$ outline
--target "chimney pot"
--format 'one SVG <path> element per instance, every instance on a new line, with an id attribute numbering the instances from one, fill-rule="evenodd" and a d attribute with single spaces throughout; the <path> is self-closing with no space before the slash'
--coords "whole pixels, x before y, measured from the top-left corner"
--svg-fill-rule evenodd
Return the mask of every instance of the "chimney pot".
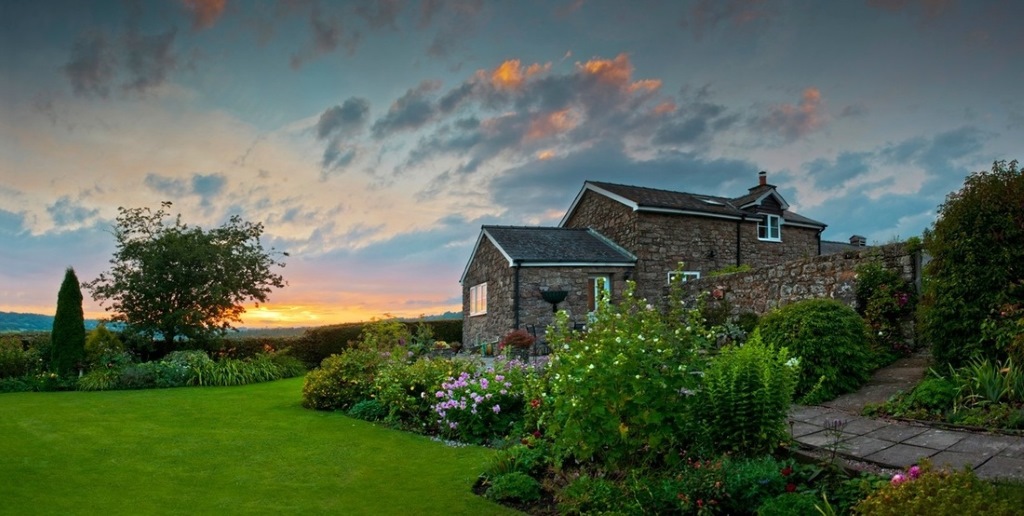
<path id="1" fill-rule="evenodd" d="M 767 172 L 765 171 L 760 171 L 758 175 L 759 177 L 759 186 L 765 186 L 767 183 Z"/>

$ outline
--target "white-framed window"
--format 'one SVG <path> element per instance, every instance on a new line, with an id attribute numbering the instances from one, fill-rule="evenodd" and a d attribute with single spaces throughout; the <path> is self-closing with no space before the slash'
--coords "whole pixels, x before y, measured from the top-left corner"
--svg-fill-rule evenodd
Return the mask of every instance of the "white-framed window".
<path id="1" fill-rule="evenodd" d="M 611 278 L 607 275 L 597 275 L 588 277 L 588 295 L 587 308 L 588 312 L 594 312 L 597 308 L 599 300 L 603 294 L 610 299 L 611 293 Z"/>
<path id="2" fill-rule="evenodd" d="M 765 215 L 763 220 L 758 222 L 758 240 L 775 241 L 781 241 L 781 217 L 776 215 Z"/>
<path id="3" fill-rule="evenodd" d="M 681 281 L 683 282 L 700 279 L 701 273 L 698 271 L 671 271 L 667 273 L 668 284 Z"/>
<path id="4" fill-rule="evenodd" d="M 487 283 L 485 282 L 472 286 L 470 289 L 470 316 L 487 314 Z"/>

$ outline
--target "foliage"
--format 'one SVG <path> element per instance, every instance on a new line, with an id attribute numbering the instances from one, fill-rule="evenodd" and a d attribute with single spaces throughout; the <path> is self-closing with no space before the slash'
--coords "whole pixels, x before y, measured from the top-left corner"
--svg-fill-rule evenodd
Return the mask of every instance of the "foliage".
<path id="1" fill-rule="evenodd" d="M 792 355 L 800 360 L 801 374 L 797 384 L 795 395 L 804 403 L 814 403 L 832 399 L 837 396 L 855 390 L 869 377 L 871 366 L 867 330 L 864 322 L 854 310 L 837 301 L 826 299 L 815 299 L 793 303 L 762 317 L 758 327 L 762 340 L 766 345 L 777 348 L 787 347 Z"/>
<path id="2" fill-rule="evenodd" d="M 235 214 L 221 227 L 205 231 L 201 227 L 184 225 L 179 215 L 169 221 L 166 202 L 155 212 L 147 208 L 120 208 L 114 229 L 116 250 L 111 260 L 112 268 L 85 285 L 99 303 L 111 303 L 105 308 L 113 313 L 111 320 L 126 323 L 141 333 L 151 336 L 160 335 L 167 346 L 173 347 L 178 336 L 201 341 L 212 336 L 221 335 L 241 319 L 245 301 L 266 302 L 272 289 L 285 287 L 284 279 L 270 268 L 284 265 L 264 250 L 260 241 L 263 224 L 247 222 Z"/>
<path id="3" fill-rule="evenodd" d="M 550 450 L 545 440 L 537 440 L 530 445 L 517 444 L 510 447 L 498 450 L 492 457 L 484 471 L 484 477 L 491 478 L 514 472 L 518 472 L 534 476 L 540 475 L 547 464 L 547 455 Z"/>
<path id="4" fill-rule="evenodd" d="M 292 354 L 301 360 L 309 368 L 314 368 L 320 365 L 323 360 L 333 355 L 340 354 L 350 348 L 355 347 L 359 337 L 363 330 L 364 323 L 345 323 L 347 324 L 331 325 L 307 329 L 295 342 L 291 344 Z"/>
<path id="5" fill-rule="evenodd" d="M 441 434 L 467 443 L 485 443 L 508 435 L 516 423 L 521 421 L 523 416 L 523 388 L 526 373 L 521 365 L 513 363 L 503 368 L 491 368 L 484 371 L 470 372 L 463 371 L 457 376 L 449 376 L 433 394 L 435 403 L 433 408 Z"/>
<path id="6" fill-rule="evenodd" d="M 78 279 L 73 268 L 69 267 L 66 272 L 58 294 L 57 305 L 51 336 L 52 341 L 50 365 L 51 369 L 59 374 L 65 374 L 76 372 L 81 369 L 85 354 L 84 348 L 85 338 L 84 315 L 82 305 L 83 299 Z"/>
<path id="7" fill-rule="evenodd" d="M 367 399 L 359 402 L 353 405 L 347 413 L 351 417 L 367 421 L 382 421 L 388 414 L 388 409 L 381 404 L 377 399 Z"/>
<path id="8" fill-rule="evenodd" d="M 121 379 L 121 370 L 107 367 L 98 367 L 90 371 L 81 377 L 77 385 L 78 390 L 87 391 L 95 391 L 114 390 L 119 388 Z"/>
<path id="9" fill-rule="evenodd" d="M 699 424 L 707 447 L 717 451 L 749 456 L 772 452 L 788 435 L 786 421 L 798 375 L 798 360 L 790 359 L 786 349 L 775 350 L 762 344 L 756 334 L 741 347 L 730 346 L 723 349 L 704 370 L 703 384 L 696 396 L 694 412 Z"/>
<path id="10" fill-rule="evenodd" d="M 624 497 L 618 486 L 610 480 L 603 478 L 597 478 L 586 475 L 581 475 L 575 479 L 560 492 L 556 495 L 559 512 L 563 514 L 598 514 L 606 512 L 613 512 L 619 509 Z"/>
<path id="11" fill-rule="evenodd" d="M 708 277 L 716 277 L 740 273 L 748 272 L 754 269 L 748 264 L 742 264 L 740 265 L 730 265 L 708 273 Z"/>
<path id="12" fill-rule="evenodd" d="M 374 379 L 381 366 L 388 360 L 387 356 L 378 351 L 370 349 L 350 349 L 340 354 L 331 356 L 323 360 L 320 367 L 309 372 L 306 376 L 303 388 L 303 407 L 321 410 L 347 409 L 357 402 L 370 398 L 373 393 Z"/>
<path id="13" fill-rule="evenodd" d="M 499 352 L 507 348 L 524 349 L 530 348 L 535 342 L 536 338 L 524 329 L 515 329 L 517 330 L 512 330 L 505 334 L 500 341 L 498 347 Z"/>
<path id="14" fill-rule="evenodd" d="M 925 232 L 924 244 L 933 259 L 926 266 L 925 292 L 921 304 L 920 317 L 923 336 L 932 344 L 935 360 L 959 366 L 976 357 L 1000 360 L 1012 355 L 1019 360 L 1024 359 L 1024 350 L 1016 347 L 1022 342 L 998 339 L 992 332 L 982 332 L 984 324 L 1024 327 L 1020 322 L 1021 314 L 1007 314 L 1003 307 L 1024 305 L 1024 246 L 1020 245 L 1024 238 L 1024 177 L 1016 162 L 996 161 L 989 172 L 976 172 L 966 178 L 962 189 L 947 196 L 931 229 Z"/>
<path id="15" fill-rule="evenodd" d="M 902 329 L 903 325 L 913 314 L 916 303 L 916 294 L 912 285 L 902 279 L 897 272 L 887 268 L 877 261 L 870 261 L 857 266 L 857 281 L 855 294 L 857 302 L 857 310 L 864 318 L 870 328 L 871 341 L 875 350 L 879 352 L 892 352 L 906 355 L 912 350 Z"/>
<path id="16" fill-rule="evenodd" d="M 189 385 L 208 386 L 234 386 L 271 381 L 281 379 L 297 371 L 296 367 L 288 367 L 282 368 L 268 353 L 249 359 L 223 359 L 219 361 L 206 363 L 200 366 L 189 376 Z"/>
<path id="17" fill-rule="evenodd" d="M 364 326 L 360 335 L 360 346 L 369 349 L 384 351 L 389 351 L 398 346 L 404 346 L 410 341 L 412 336 L 409 327 L 397 319 L 386 313 L 384 318 L 376 318 Z"/>
<path id="18" fill-rule="evenodd" d="M 540 484 L 535 479 L 528 475 L 520 472 L 513 472 L 501 475 L 492 479 L 490 488 L 486 492 L 486 496 L 491 499 L 498 501 L 514 501 L 529 502 L 539 500 L 541 496 Z"/>
<path id="19" fill-rule="evenodd" d="M 867 497 L 854 507 L 855 513 L 875 515 L 904 515 L 908 514 L 955 515 L 971 514 L 1004 515 L 1017 514 L 1017 509 L 1000 497 L 992 484 L 980 480 L 969 467 L 956 471 L 945 469 L 934 469 L 926 459 L 919 467 L 914 467 L 905 474 L 895 475 L 890 483 Z"/>
<path id="20" fill-rule="evenodd" d="M 373 382 L 373 391 L 376 398 L 387 411 L 387 420 L 404 428 L 424 433 L 436 427 L 436 416 L 433 411 L 437 386 L 453 374 L 457 366 L 452 360 L 424 358 L 409 364 L 404 361 L 390 361 L 380 369 Z"/>
<path id="21" fill-rule="evenodd" d="M 730 460 L 723 469 L 724 483 L 726 491 L 724 509 L 728 512 L 746 512 L 763 504 L 766 500 L 779 494 L 785 492 L 786 486 L 791 480 L 794 469 L 790 463 L 780 461 L 771 456 L 738 460 Z"/>
<path id="22" fill-rule="evenodd" d="M 822 504 L 822 500 L 818 496 L 816 492 L 794 492 L 790 493 L 783 493 L 767 500 L 757 508 L 757 516 L 781 516 L 804 515 L 813 515 L 820 514 L 816 508 Z"/>
<path id="23" fill-rule="evenodd" d="M 117 335 L 109 330 L 104 324 L 100 323 L 98 326 L 88 333 L 85 342 L 85 357 L 88 364 L 93 367 L 105 365 L 108 362 L 104 360 L 106 356 L 124 351 L 125 347 Z"/>
<path id="24" fill-rule="evenodd" d="M 575 335 L 570 328 L 565 312 L 559 312 L 547 335 L 554 352 L 549 368 L 551 410 L 548 434 L 554 441 L 555 460 L 572 458 L 612 467 L 631 462 L 643 463 L 663 456 L 689 438 L 688 399 L 697 388 L 700 379 L 696 374 L 694 342 L 700 337 L 701 347 L 709 340 L 704 329 L 696 324 L 671 327 L 657 309 L 634 296 L 635 284 L 630 282 L 620 305 L 610 305 L 602 298 L 586 333 Z"/>
<path id="25" fill-rule="evenodd" d="M 23 349 L 23 345 L 20 339 L 12 335 L 0 336 L 0 378 L 9 378 L 18 377 L 31 374 L 38 371 L 40 365 L 38 353 L 34 348 Z"/>

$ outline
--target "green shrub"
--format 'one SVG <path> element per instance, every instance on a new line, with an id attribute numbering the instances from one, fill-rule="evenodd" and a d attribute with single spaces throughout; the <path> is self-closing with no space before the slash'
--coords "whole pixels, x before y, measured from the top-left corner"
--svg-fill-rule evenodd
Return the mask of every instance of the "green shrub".
<path id="1" fill-rule="evenodd" d="M 0 378 L 8 378 L 19 377 L 31 374 L 37 372 L 39 368 L 39 357 L 37 352 L 33 349 L 24 350 L 20 339 L 14 336 L 2 336 L 0 339 Z"/>
<path id="2" fill-rule="evenodd" d="M 909 354 L 911 347 L 903 330 L 903 324 L 911 319 L 916 303 L 916 294 L 913 286 L 902 278 L 898 272 L 887 268 L 877 261 L 870 261 L 857 267 L 857 282 L 855 294 L 857 302 L 857 309 L 869 326 L 871 342 L 874 350 L 881 353 Z"/>
<path id="3" fill-rule="evenodd" d="M 52 370 L 60 374 L 78 373 L 83 366 L 85 355 L 84 347 L 86 338 L 84 324 L 84 317 L 82 305 L 83 299 L 79 282 L 73 268 L 67 268 L 58 294 L 56 311 L 53 322 L 53 330 L 51 334 L 52 343 L 50 365 Z"/>
<path id="4" fill-rule="evenodd" d="M 770 456 L 760 458 L 741 460 L 730 460 L 723 468 L 724 484 L 726 491 L 725 501 L 723 509 L 729 513 L 739 513 L 746 512 L 763 504 L 766 500 L 784 492 L 788 482 L 787 477 L 792 468 L 788 463 L 781 462 Z"/>
<path id="5" fill-rule="evenodd" d="M 436 427 L 437 416 L 434 412 L 434 405 L 437 399 L 435 393 L 443 382 L 455 372 L 458 365 L 451 360 L 423 358 L 407 365 L 404 361 L 391 361 L 381 368 L 374 379 L 373 388 L 376 398 L 388 411 L 388 420 L 405 428 L 421 432 L 425 432 Z"/>
<path id="6" fill-rule="evenodd" d="M 323 360 L 319 368 L 309 372 L 306 376 L 303 388 L 303 407 L 321 410 L 347 409 L 357 402 L 371 398 L 373 393 L 374 379 L 380 367 L 387 361 L 387 357 L 375 350 L 363 349 L 350 349 L 338 355 L 333 355 Z"/>
<path id="7" fill-rule="evenodd" d="M 930 343 L 936 361 L 960 367 L 973 358 L 985 358 L 995 361 L 1011 356 L 1024 359 L 1024 334 L 1020 331 L 1024 326 L 1024 269 L 1020 265 L 1024 260 L 1024 214 L 1024 177 L 1016 161 L 993 163 L 991 171 L 976 172 L 966 178 L 962 189 L 948 195 L 932 228 L 924 233 L 924 245 L 932 258 L 925 268 L 924 292 L 919 312 L 922 336 Z"/>
<path id="8" fill-rule="evenodd" d="M 523 473 L 517 472 L 510 473 L 498 476 L 491 480 L 491 486 L 486 492 L 486 496 L 491 499 L 502 502 L 512 501 L 525 502 L 530 502 L 539 500 L 541 496 L 540 484 L 533 478 Z"/>
<path id="9" fill-rule="evenodd" d="M 100 367 L 92 370 L 81 377 L 77 385 L 78 389 L 84 391 L 95 391 L 114 390 L 120 388 L 121 374 L 121 370 L 104 367 Z"/>
<path id="10" fill-rule="evenodd" d="M 368 399 L 356 403 L 348 410 L 347 414 L 351 417 L 367 421 L 382 421 L 388 414 L 388 409 L 375 399 Z"/>
<path id="11" fill-rule="evenodd" d="M 302 336 L 290 343 L 291 354 L 303 362 L 308 369 L 316 368 L 327 358 L 333 355 L 341 354 L 356 344 L 363 328 L 363 323 L 349 323 L 307 329 Z"/>
<path id="12" fill-rule="evenodd" d="M 514 472 L 518 472 L 533 476 L 539 476 L 544 470 L 547 465 L 547 454 L 550 450 L 544 441 L 540 440 L 532 447 L 520 444 L 498 450 L 492 457 L 484 472 L 485 477 L 492 478 Z"/>
<path id="13" fill-rule="evenodd" d="M 575 479 L 560 492 L 556 496 L 558 510 L 562 514 L 597 514 L 620 511 L 624 498 L 622 490 L 612 481 L 602 478 L 596 478 L 586 475 L 582 475 Z"/>
<path id="14" fill-rule="evenodd" d="M 825 501 L 815 492 L 794 492 L 781 494 L 767 500 L 763 504 L 757 508 L 756 514 L 759 516 L 774 516 L 815 515 L 819 514 L 817 507 L 822 506 Z"/>
<path id="15" fill-rule="evenodd" d="M 957 471 L 935 470 L 929 462 L 923 460 L 918 478 L 912 478 L 911 474 L 901 475 L 854 506 L 855 513 L 874 515 L 897 515 L 918 514 L 959 516 L 969 514 L 1004 515 L 1019 514 L 1019 508 L 1011 506 L 1006 499 L 1000 497 L 992 484 L 979 479 L 969 467 Z"/>
<path id="16" fill-rule="evenodd" d="M 308 371 L 303 362 L 297 358 L 291 355 L 290 347 L 275 352 L 266 354 L 267 358 L 275 365 L 278 371 L 278 378 L 290 378 L 304 375 Z"/>
<path id="17" fill-rule="evenodd" d="M 477 372 L 462 371 L 459 375 L 446 378 L 433 395 L 433 415 L 443 436 L 464 442 L 480 444 L 504 438 L 522 421 L 524 405 L 523 400 L 526 381 L 526 367 L 512 361 L 504 364 L 498 362 L 495 368 Z"/>
<path id="18" fill-rule="evenodd" d="M 794 394 L 804 403 L 815 403 L 832 399 L 837 396 L 855 390 L 867 380 L 871 371 L 871 359 L 866 326 L 856 311 L 837 301 L 825 299 L 799 301 L 765 315 L 760 322 L 758 327 L 763 343 L 778 350 L 786 346 L 792 355 L 799 359 L 801 372 Z"/>
<path id="19" fill-rule="evenodd" d="M 798 374 L 797 359 L 790 359 L 786 349 L 776 350 L 763 345 L 756 332 L 742 347 L 730 346 L 723 349 L 704 370 L 703 385 L 696 395 L 695 416 L 700 423 L 706 446 L 718 452 L 749 456 L 770 453 L 789 435 L 786 420 Z"/>
<path id="20" fill-rule="evenodd" d="M 958 386 L 947 378 L 933 376 L 926 379 L 916 386 L 909 396 L 908 403 L 909 407 L 933 411 L 942 411 L 952 409 L 959 391 Z"/>
<path id="21" fill-rule="evenodd" d="M 121 369 L 119 376 L 119 388 L 124 389 L 147 389 L 156 387 L 157 374 L 155 362 L 138 363 L 130 364 Z"/>
<path id="22" fill-rule="evenodd" d="M 224 359 L 214 362 L 204 363 L 195 369 L 189 378 L 189 384 L 203 386 L 234 386 L 271 381 L 283 378 L 281 370 L 268 354 L 261 354 L 249 359 Z"/>
<path id="23" fill-rule="evenodd" d="M 92 367 L 107 365 L 103 357 L 124 351 L 125 347 L 116 334 L 107 329 L 105 325 L 101 323 L 88 334 L 85 341 L 85 356 L 86 362 Z"/>

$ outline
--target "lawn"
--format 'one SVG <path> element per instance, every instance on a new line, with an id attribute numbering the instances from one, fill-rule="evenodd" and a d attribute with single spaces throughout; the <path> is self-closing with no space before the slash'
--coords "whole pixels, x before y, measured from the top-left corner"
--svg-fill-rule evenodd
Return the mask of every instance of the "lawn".
<path id="1" fill-rule="evenodd" d="M 335 413 L 314 412 L 300 407 L 302 378 L 239 387 L 166 389 L 139 391 L 30 393 L 0 394 L 0 514 L 147 514 L 174 513 L 297 514 L 508 514 L 509 510 L 473 495 L 470 488 L 492 452 L 478 447 L 451 448 L 421 436 L 385 429 Z"/>

